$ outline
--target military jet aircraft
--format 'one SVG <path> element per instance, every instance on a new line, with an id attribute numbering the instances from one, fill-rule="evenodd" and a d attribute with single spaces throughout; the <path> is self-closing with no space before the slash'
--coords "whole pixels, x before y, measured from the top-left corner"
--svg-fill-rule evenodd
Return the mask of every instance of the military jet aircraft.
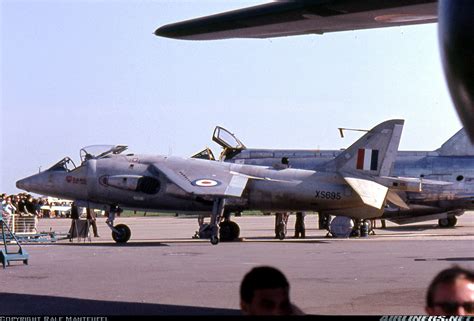
<path id="1" fill-rule="evenodd" d="M 457 220 L 456 216 L 462 215 L 465 211 L 474 209 L 474 146 L 469 140 L 463 127 L 439 148 L 433 151 L 398 151 L 393 170 L 390 174 L 394 176 L 416 177 L 453 183 L 444 185 L 432 185 L 425 188 L 423 192 L 398 192 L 409 208 L 399 207 L 393 204 L 388 204 L 382 217 L 398 224 L 404 224 L 429 220 L 438 219 L 440 227 L 452 227 L 456 225 Z M 222 127 L 217 126 L 214 131 L 212 139 L 224 149 L 219 157 L 221 161 L 252 165 L 280 167 L 289 165 L 293 168 L 316 170 L 332 160 L 340 154 L 342 150 L 306 150 L 284 149 L 264 149 L 248 148 L 232 133 Z M 212 151 L 203 156 L 204 157 L 214 158 Z"/>
<path id="2" fill-rule="evenodd" d="M 388 27 L 436 22 L 440 13 L 439 25 L 438 29 L 442 60 L 451 95 L 459 116 L 471 139 L 474 143 L 474 83 L 472 75 L 474 71 L 474 44 L 472 40 L 474 36 L 474 2 L 470 0 L 446 0 L 438 2 L 437 0 L 395 0 L 383 1 L 361 0 L 280 0 L 260 5 L 170 24 L 158 28 L 154 33 L 158 36 L 190 40 L 208 40 L 238 38 L 266 38 L 310 34 L 321 34 L 340 31 Z"/>
<path id="3" fill-rule="evenodd" d="M 382 216 L 386 200 L 399 204 L 404 202 L 392 191 L 401 190 L 420 191 L 429 181 L 409 178 L 399 178 L 389 176 L 397 151 L 404 122 L 403 120 L 391 120 L 379 124 L 322 168 L 314 170 L 269 167 L 210 161 L 202 159 L 128 154 L 121 154 L 128 148 L 123 145 L 109 146 L 93 153 L 91 148 L 81 149 L 81 164 L 77 167 L 70 158 L 66 157 L 47 170 L 18 181 L 17 187 L 28 191 L 58 197 L 72 199 L 93 208 L 117 206 L 133 209 L 147 209 L 185 213 L 211 213 L 211 244 L 217 244 L 219 240 L 219 224 L 223 217 L 228 219 L 220 223 L 220 238 L 235 239 L 236 224 L 228 220 L 229 213 L 245 210 L 278 211 L 312 210 L 364 219 Z M 122 224 L 113 227 L 113 218 L 109 218 L 113 237 L 116 242 L 127 242 L 131 234 L 130 229 Z"/>

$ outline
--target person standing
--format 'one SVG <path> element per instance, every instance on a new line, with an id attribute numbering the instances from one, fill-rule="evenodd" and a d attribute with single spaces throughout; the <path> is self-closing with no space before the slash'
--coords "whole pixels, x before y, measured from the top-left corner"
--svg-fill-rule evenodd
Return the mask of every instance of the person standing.
<path id="1" fill-rule="evenodd" d="M 38 210 L 35 201 L 31 195 L 28 195 L 25 202 L 25 206 L 24 208 L 26 213 L 24 218 L 25 222 L 26 228 L 25 232 L 35 232 L 38 221 Z"/>
<path id="2" fill-rule="evenodd" d="M 317 227 L 321 230 L 329 230 L 329 226 L 331 219 L 330 215 L 328 214 L 318 213 L 319 223 L 319 227 Z"/>
<path id="3" fill-rule="evenodd" d="M 6 224 L 9 228 L 11 230 L 13 229 L 12 222 L 12 218 L 16 211 L 16 209 L 12 203 L 12 199 L 11 197 L 7 197 L 2 204 L 2 211 L 3 219 Z"/>
<path id="4" fill-rule="evenodd" d="M 275 215 L 275 238 L 282 240 L 285 238 L 287 231 L 287 224 L 289 216 L 289 212 L 276 212 Z"/>
<path id="5" fill-rule="evenodd" d="M 99 237 L 96 221 L 96 214 L 94 210 L 89 208 L 88 206 L 86 210 L 87 214 L 88 226 L 92 226 L 93 230 L 94 237 Z"/>
<path id="6" fill-rule="evenodd" d="M 69 232 L 69 239 L 71 243 L 73 239 L 73 238 L 78 236 L 78 226 L 79 214 L 78 208 L 75 202 L 72 202 L 71 205 L 71 226 Z"/>
<path id="7" fill-rule="evenodd" d="M 305 224 L 304 222 L 305 212 L 296 212 L 295 232 L 294 238 L 305 238 Z"/>

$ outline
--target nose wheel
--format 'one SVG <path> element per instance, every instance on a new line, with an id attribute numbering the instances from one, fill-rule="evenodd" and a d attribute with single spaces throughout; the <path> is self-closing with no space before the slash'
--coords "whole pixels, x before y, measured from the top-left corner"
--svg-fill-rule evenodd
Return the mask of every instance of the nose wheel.
<path id="1" fill-rule="evenodd" d="M 130 228 L 126 225 L 122 224 L 118 224 L 113 228 L 112 232 L 112 236 L 113 240 L 117 243 L 125 243 L 129 240 L 131 236 L 131 232 Z"/>

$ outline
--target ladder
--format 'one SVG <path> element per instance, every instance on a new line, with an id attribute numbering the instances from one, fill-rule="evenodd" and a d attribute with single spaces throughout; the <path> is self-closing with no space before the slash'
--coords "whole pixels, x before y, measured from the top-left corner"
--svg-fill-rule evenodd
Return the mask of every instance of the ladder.
<path id="1" fill-rule="evenodd" d="M 8 264 L 9 266 L 11 261 L 23 261 L 23 264 L 28 265 L 29 254 L 22 248 L 20 243 L 14 234 L 13 234 L 8 226 L 3 219 L 3 217 L 0 212 L 0 221 L 2 236 L 4 247 L 4 249 L 0 249 L 0 259 L 3 265 L 4 270 Z M 15 243 L 18 248 L 17 252 L 10 251 L 8 243 L 13 243 L 11 242 Z"/>

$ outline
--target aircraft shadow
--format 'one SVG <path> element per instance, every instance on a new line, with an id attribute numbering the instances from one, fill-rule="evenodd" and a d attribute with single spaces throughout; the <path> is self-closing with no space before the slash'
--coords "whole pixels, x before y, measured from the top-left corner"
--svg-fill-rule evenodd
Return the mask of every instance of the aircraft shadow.
<path id="1" fill-rule="evenodd" d="M 302 239 L 301 238 L 295 239 L 291 237 L 283 239 L 284 240 L 279 240 L 274 237 L 246 237 L 241 241 L 246 242 L 256 242 L 261 243 L 265 242 L 284 243 L 330 243 L 329 241 L 312 238 L 308 238 Z M 230 242 L 225 242 L 228 243 Z"/>
<path id="2" fill-rule="evenodd" d="M 428 225 L 429 224 L 426 224 L 422 225 L 406 225 L 392 226 L 384 228 L 385 229 L 377 228 L 375 230 L 377 234 L 378 229 L 380 231 L 384 231 L 384 230 L 397 232 L 404 231 L 423 231 L 431 229 L 436 229 L 439 227 L 438 226 L 434 224 Z"/>
<path id="3" fill-rule="evenodd" d="M 452 258 L 437 258 L 419 259 L 414 259 L 414 261 L 440 261 L 457 262 L 474 261 L 474 257 L 454 257 Z"/>
<path id="4" fill-rule="evenodd" d="M 169 245 L 162 242 L 151 242 L 153 241 L 135 242 L 123 243 L 123 244 L 112 242 L 80 242 L 74 241 L 76 242 L 65 243 L 61 242 L 57 243 L 27 243 L 28 246 L 35 245 L 50 245 L 63 246 L 96 247 L 128 247 L 126 248 L 135 247 L 168 247 Z"/>
<path id="5" fill-rule="evenodd" d="M 94 300 L 25 294 L 7 293 L 0 293 L 1 301 L 0 314 L 5 315 L 45 315 L 49 316 L 60 315 L 72 315 L 76 316 L 81 315 L 94 316 L 121 315 L 224 315 L 241 315 L 240 310 L 174 305 L 158 304 L 127 302 L 117 302 Z"/>
<path id="6" fill-rule="evenodd" d="M 171 239 L 164 241 L 135 241 L 122 244 L 111 242 L 77 242 L 77 240 L 73 242 L 45 243 L 26 243 L 29 245 L 54 245 L 90 247 L 158 247 L 162 246 L 165 247 L 170 246 L 170 244 L 180 243 L 209 244 L 209 239 Z M 263 237 L 257 236 L 255 237 L 247 237 L 232 241 L 222 241 L 219 243 L 226 244 L 238 243 L 253 242 L 261 243 L 266 242 L 283 242 L 287 243 L 291 242 L 306 243 L 329 243 L 329 238 L 324 238 L 324 240 L 314 238 L 296 239 L 291 237 L 283 240 L 279 240 L 272 237 Z"/>

